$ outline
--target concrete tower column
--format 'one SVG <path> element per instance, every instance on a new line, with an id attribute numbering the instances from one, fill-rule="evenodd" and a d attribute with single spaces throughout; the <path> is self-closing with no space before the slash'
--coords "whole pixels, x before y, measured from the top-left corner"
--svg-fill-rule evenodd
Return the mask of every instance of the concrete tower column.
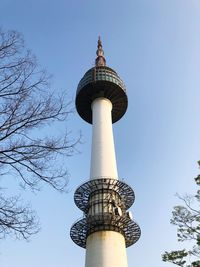
<path id="1" fill-rule="evenodd" d="M 117 232 L 111 231 L 100 231 L 92 234 L 87 238 L 86 249 L 86 256 L 85 267 L 126 267 L 128 266 L 127 262 L 126 249 L 124 237 L 123 235 Z"/>
<path id="2" fill-rule="evenodd" d="M 92 140 L 91 165 L 90 179 L 97 179 L 105 177 L 113 178 L 118 179 L 117 167 L 116 162 L 114 142 L 112 126 L 112 119 L 111 114 L 112 108 L 112 104 L 110 100 L 102 97 L 95 99 L 92 103 L 92 127 L 93 131 Z M 127 267 L 127 261 L 125 241 L 124 236 L 120 233 L 112 231 L 99 231 L 89 235 L 86 242 L 86 258 L 85 267 Z M 102 203 L 99 203 L 98 207 L 95 210 L 93 215 L 98 215 Z"/>
<path id="3" fill-rule="evenodd" d="M 92 103 L 92 128 L 93 130 L 92 143 L 91 162 L 90 179 L 101 178 L 106 177 L 113 178 L 117 179 L 118 177 L 116 161 L 113 135 L 111 111 L 112 111 L 112 104 L 110 100 L 105 98 L 96 98 Z"/>

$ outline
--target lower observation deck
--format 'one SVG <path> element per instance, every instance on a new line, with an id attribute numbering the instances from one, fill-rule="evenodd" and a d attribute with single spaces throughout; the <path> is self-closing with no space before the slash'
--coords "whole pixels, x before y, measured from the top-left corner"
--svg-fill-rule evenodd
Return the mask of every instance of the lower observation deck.
<path id="1" fill-rule="evenodd" d="M 72 239 L 75 243 L 81 247 L 86 248 L 86 243 L 87 237 L 91 234 L 95 232 L 102 231 L 114 231 L 120 233 L 124 236 L 125 240 L 126 247 L 128 247 L 135 243 L 139 238 L 141 234 L 140 226 L 132 220 L 131 213 L 127 211 L 133 203 L 135 198 L 134 192 L 130 186 L 123 182 L 116 179 L 109 178 L 103 177 L 104 178 L 94 179 L 89 181 L 81 185 L 75 192 L 74 197 L 75 203 L 84 213 L 84 217 L 76 222 L 71 228 L 70 235 Z"/>
<path id="2" fill-rule="evenodd" d="M 135 195 L 133 190 L 130 186 L 123 182 L 119 180 L 106 177 L 102 177 L 102 178 L 90 180 L 86 182 L 79 187 L 77 189 L 74 194 L 74 201 L 78 208 L 85 212 L 87 212 L 88 208 L 89 198 L 90 196 L 93 192 L 101 190 L 101 191 L 106 190 L 112 190 L 118 193 L 120 196 L 125 206 L 125 209 L 129 209 L 132 205 L 133 204 L 135 199 Z"/>
<path id="3" fill-rule="evenodd" d="M 105 214 L 101 214 L 94 216 L 84 218 L 76 222 L 72 227 L 70 233 L 70 235 L 72 239 L 77 245 L 81 247 L 86 248 L 86 243 L 87 237 L 91 234 L 95 232 L 102 231 L 113 231 L 121 233 L 124 236 L 125 240 L 126 247 L 128 247 L 132 245 L 137 242 L 140 237 L 141 233 L 140 226 L 132 220 L 126 215 L 124 216 L 114 216 L 111 214 L 107 214 L 103 213 Z"/>

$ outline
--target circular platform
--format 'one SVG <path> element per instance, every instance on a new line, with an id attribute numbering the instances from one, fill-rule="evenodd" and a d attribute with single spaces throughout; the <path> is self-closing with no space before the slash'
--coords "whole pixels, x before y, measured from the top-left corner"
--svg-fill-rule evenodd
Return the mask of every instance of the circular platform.
<path id="1" fill-rule="evenodd" d="M 135 195 L 133 190 L 130 186 L 123 182 L 116 179 L 106 178 L 102 178 L 98 179 L 94 179 L 87 182 L 83 184 L 79 187 L 76 190 L 74 194 L 74 201 L 77 207 L 86 213 L 88 209 L 89 197 L 93 192 L 100 190 L 112 190 L 118 193 L 121 199 L 125 206 L 126 210 L 130 208 L 134 202 L 135 198 Z"/>
<path id="2" fill-rule="evenodd" d="M 105 214 L 96 215 L 88 218 L 84 218 L 78 221 L 72 226 L 70 231 L 70 235 L 74 243 L 81 247 L 86 248 L 86 241 L 88 236 L 93 233 L 99 231 L 113 231 L 121 233 L 124 236 L 125 240 L 126 247 L 128 247 L 132 245 L 137 242 L 140 237 L 141 233 L 140 227 L 139 227 L 137 223 L 136 223 L 126 216 L 121 217 L 119 216 L 113 217 L 113 215 L 103 213 Z"/>
<path id="3" fill-rule="evenodd" d="M 94 67 L 87 71 L 81 80 L 78 85 L 76 96 L 76 107 L 79 114 L 85 121 L 92 124 L 92 114 L 91 105 L 94 99 L 100 97 L 104 97 L 108 99 L 112 102 L 113 107 L 112 112 L 112 121 L 113 123 L 119 120 L 125 113 L 127 108 L 128 102 L 125 86 L 123 82 L 118 75 L 114 70 L 106 66 L 101 66 L 97 67 Z"/>

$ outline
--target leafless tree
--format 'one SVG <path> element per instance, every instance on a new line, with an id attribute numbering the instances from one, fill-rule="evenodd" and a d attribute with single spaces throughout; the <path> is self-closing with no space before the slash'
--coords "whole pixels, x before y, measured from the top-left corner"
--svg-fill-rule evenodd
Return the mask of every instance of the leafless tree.
<path id="1" fill-rule="evenodd" d="M 39 69 L 36 59 L 30 51 L 26 51 L 24 47 L 23 37 L 18 33 L 14 31 L 5 32 L 0 29 L 0 175 L 1 179 L 10 176 L 18 177 L 21 185 L 32 190 L 36 190 L 40 189 L 42 182 L 47 184 L 59 191 L 65 191 L 67 183 L 67 171 L 65 167 L 62 163 L 61 158 L 73 155 L 77 140 L 73 142 L 69 140 L 68 134 L 59 137 L 50 135 L 47 129 L 52 129 L 52 123 L 58 127 L 58 122 L 64 121 L 70 112 L 70 107 L 64 96 L 55 95 L 50 89 L 49 83 L 50 79 L 46 72 Z M 0 239 L 6 237 L 6 235 L 14 234 L 17 238 L 27 238 L 38 231 L 38 222 L 35 213 L 27 206 L 23 207 L 21 201 L 18 196 L 13 196 L 6 198 L 3 193 L 3 189 L 0 188 Z"/>

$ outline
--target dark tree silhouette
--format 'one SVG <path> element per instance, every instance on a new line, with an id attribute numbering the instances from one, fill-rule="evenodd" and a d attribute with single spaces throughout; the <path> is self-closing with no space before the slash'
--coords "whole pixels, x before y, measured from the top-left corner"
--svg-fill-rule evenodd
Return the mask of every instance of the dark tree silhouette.
<path id="1" fill-rule="evenodd" d="M 39 69 L 36 59 L 31 52 L 25 49 L 22 35 L 14 31 L 5 32 L 0 29 L 0 176 L 2 180 L 5 177 L 12 176 L 17 177 L 24 188 L 29 188 L 32 190 L 39 190 L 43 182 L 51 186 L 60 192 L 65 191 L 67 183 L 67 171 L 62 161 L 63 157 L 71 156 L 74 152 L 75 146 L 78 141 L 69 140 L 67 133 L 60 137 L 50 136 L 49 133 L 53 123 L 58 128 L 58 122 L 64 121 L 70 112 L 70 103 L 66 101 L 65 96 L 59 96 L 54 94 L 50 89 L 50 78 L 45 71 Z M 0 186 L 0 238 L 4 238 L 8 235 L 14 235 L 18 238 L 27 238 L 38 231 L 38 221 L 35 213 L 27 206 L 23 207 L 22 202 L 18 196 L 5 197 L 4 191 Z"/>
<path id="2" fill-rule="evenodd" d="M 172 212 L 172 216 L 171 223 L 177 226 L 177 233 L 178 241 L 183 242 L 190 241 L 191 248 L 189 249 L 184 248 L 181 250 L 173 251 L 169 252 L 165 252 L 162 256 L 163 261 L 172 263 L 179 266 L 186 267 L 200 267 L 200 209 L 199 205 L 200 201 L 200 190 L 198 189 L 195 195 L 189 195 L 187 194 L 183 196 L 178 195 L 179 199 L 184 203 L 180 206 L 175 206 Z M 198 187 L 200 184 L 200 174 L 194 179 Z M 198 163 L 200 167 L 200 160 Z"/>

